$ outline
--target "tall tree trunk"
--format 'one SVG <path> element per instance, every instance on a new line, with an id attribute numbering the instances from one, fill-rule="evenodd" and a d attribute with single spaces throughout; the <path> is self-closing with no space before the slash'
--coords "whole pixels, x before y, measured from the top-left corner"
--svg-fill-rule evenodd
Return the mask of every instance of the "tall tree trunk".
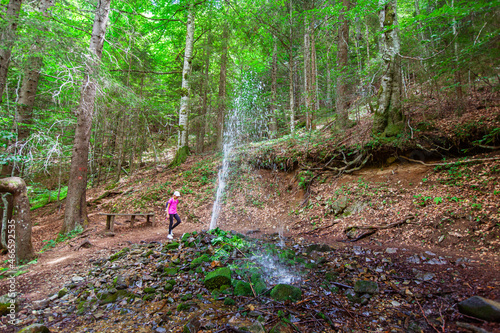
<path id="1" fill-rule="evenodd" d="M 454 39 L 454 49 L 455 71 L 454 76 L 455 74 L 456 87 L 457 113 L 460 114 L 463 112 L 464 106 L 464 96 L 462 87 L 463 85 L 461 73 L 460 68 L 459 54 L 457 38 L 458 36 L 457 21 L 455 15 L 452 22 L 452 28 Z M 455 5 L 454 0 L 450 2 L 453 9 Z"/>
<path id="2" fill-rule="evenodd" d="M 397 17 L 397 0 L 391 0 L 387 2 L 384 0 L 379 0 L 379 6 L 382 8 L 379 14 L 381 32 L 380 41 L 380 52 L 384 65 L 385 70 L 381 80 L 381 85 L 378 94 L 378 105 L 374 118 L 373 133 L 382 133 L 386 136 L 394 136 L 401 132 L 403 128 L 403 118 L 401 100 L 401 80 L 400 59 L 399 55 L 400 51 L 400 41 Z"/>
<path id="3" fill-rule="evenodd" d="M 311 115 L 311 125 L 312 129 L 316 129 L 314 122 L 317 110 L 319 110 L 319 90 L 318 85 L 317 60 L 317 56 L 315 38 L 315 34 L 312 30 L 311 39 L 311 81 L 312 103 L 312 107 L 313 111 Z"/>
<path id="4" fill-rule="evenodd" d="M 27 60 L 27 65 L 24 71 L 24 75 L 20 91 L 16 116 L 16 121 L 18 124 L 18 141 L 24 141 L 29 136 L 30 132 L 29 126 L 32 122 L 32 113 L 36 95 L 41 70 L 43 63 L 42 57 L 38 56 L 29 56 Z M 46 12 L 53 4 L 53 0 L 42 0 L 37 10 L 44 16 L 46 16 Z M 31 48 L 32 53 L 36 54 L 40 52 L 40 43 L 43 42 L 39 39 L 34 42 Z M 44 32 L 46 29 L 42 29 Z"/>
<path id="5" fill-rule="evenodd" d="M 16 33 L 22 0 L 10 0 L 5 13 L 3 19 L 8 22 L 5 27 L 0 34 L 0 103 L 2 102 L 2 98 L 5 88 L 7 80 L 7 75 L 10 62 L 11 55 L 11 51 L 14 43 L 15 33 Z"/>
<path id="6" fill-rule="evenodd" d="M 350 0 L 343 0 L 343 5 L 341 17 L 341 23 L 339 27 L 338 34 L 337 68 L 339 73 L 337 81 L 336 100 L 336 109 L 339 119 L 340 126 L 343 128 L 347 128 L 349 123 L 347 102 L 348 98 L 348 81 L 347 76 L 348 62 L 349 28 L 349 23 L 346 17 L 346 12 L 349 11 L 350 5 Z"/>
<path id="7" fill-rule="evenodd" d="M 292 44 L 293 46 L 293 4 L 292 0 L 289 0 L 289 15 L 290 23 L 288 52 L 289 50 L 289 98 L 290 120 L 290 133 L 293 135 L 295 131 L 295 111 L 294 88 L 294 68 L 293 49 Z"/>
<path id="8" fill-rule="evenodd" d="M 188 15 L 186 30 L 186 39 L 182 77 L 181 96 L 179 116 L 178 142 L 176 155 L 170 165 L 172 167 L 182 164 L 187 158 L 189 152 L 188 141 L 188 116 L 191 90 L 190 85 L 190 80 L 192 56 L 193 50 L 195 25 L 193 4 L 189 4 Z"/>
<path id="9" fill-rule="evenodd" d="M 188 122 L 188 112 L 190 97 L 190 80 L 192 55 L 194 42 L 194 36 L 195 26 L 193 5 L 190 5 L 188 12 L 186 39 L 182 79 L 182 92 L 179 115 L 179 128 L 178 149 L 188 146 L 187 130 Z"/>
<path id="10" fill-rule="evenodd" d="M 11 220 L 15 225 L 15 256 L 16 264 L 26 263 L 32 259 L 35 255 L 33 249 L 31 237 L 32 231 L 32 225 L 30 215 L 30 205 L 27 193 L 27 188 L 26 184 L 22 178 L 14 177 L 8 178 L 0 179 L 0 193 L 8 192 L 12 194 L 13 198 L 12 203 L 14 208 L 14 213 Z M 7 232 L 10 236 L 10 228 L 8 225 Z M 12 238 L 8 237 L 9 241 L 13 239 Z"/>
<path id="11" fill-rule="evenodd" d="M 312 127 L 312 123 L 313 101 L 312 90 L 311 73 L 311 40 L 310 42 L 311 34 L 311 26 L 309 20 L 306 15 L 304 19 L 304 45 L 303 49 L 304 69 L 304 88 L 305 100 L 306 122 L 306 129 L 310 131 Z"/>
<path id="12" fill-rule="evenodd" d="M 96 83 L 93 75 L 99 65 L 101 59 L 107 22 L 108 22 L 111 0 L 100 0 L 96 12 L 89 49 L 94 59 L 91 64 L 87 64 L 86 73 L 83 82 L 79 106 L 77 110 L 77 122 L 73 147 L 67 197 L 66 202 L 64 221 L 62 228 L 62 233 L 67 233 L 73 230 L 79 226 L 86 227 L 88 223 L 86 204 L 87 170 L 88 164 L 89 142 L 91 133 L 92 121 L 96 91 Z"/>
<path id="13" fill-rule="evenodd" d="M 209 77 L 210 61 L 212 45 L 212 36 L 211 32 L 209 32 L 206 39 L 205 52 L 204 80 L 202 89 L 203 93 L 202 100 L 202 105 L 200 115 L 199 126 L 197 138 L 197 152 L 200 153 L 204 151 L 205 131 L 207 110 L 208 104 L 208 94 L 210 86 L 209 81 Z"/>
<path id="14" fill-rule="evenodd" d="M 217 122 L 216 126 L 217 132 L 217 144 L 216 146 L 218 150 L 221 150 L 223 146 L 223 141 L 224 119 L 226 108 L 226 92 L 227 70 L 228 47 L 229 31 L 229 27 L 227 23 L 226 23 L 223 29 L 222 42 L 222 46 L 220 67 L 219 86 L 218 99 Z"/>
<path id="15" fill-rule="evenodd" d="M 327 50 L 326 74 L 326 100 L 325 102 L 326 108 L 330 110 L 332 107 L 332 99 L 331 92 L 332 88 L 331 71 L 330 65 L 331 59 L 331 46 L 329 46 Z"/>
<path id="16" fill-rule="evenodd" d="M 274 35 L 273 40 L 273 49 L 271 69 L 271 98 L 270 105 L 271 121 L 270 128 L 271 134 L 271 138 L 275 138 L 277 134 L 278 127 L 277 120 L 277 113 L 276 115 L 277 109 L 277 56 L 278 46 L 277 39 Z"/>

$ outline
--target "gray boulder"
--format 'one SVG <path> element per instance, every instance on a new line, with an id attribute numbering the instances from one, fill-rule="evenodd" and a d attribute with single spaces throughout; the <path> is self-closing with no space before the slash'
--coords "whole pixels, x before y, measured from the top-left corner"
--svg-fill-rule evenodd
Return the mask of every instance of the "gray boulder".
<path id="1" fill-rule="evenodd" d="M 470 316 L 484 320 L 492 322 L 500 322 L 500 303 L 495 301 L 491 300 L 478 296 L 475 296 L 468 299 L 458 303 L 458 308 L 461 313 Z"/>

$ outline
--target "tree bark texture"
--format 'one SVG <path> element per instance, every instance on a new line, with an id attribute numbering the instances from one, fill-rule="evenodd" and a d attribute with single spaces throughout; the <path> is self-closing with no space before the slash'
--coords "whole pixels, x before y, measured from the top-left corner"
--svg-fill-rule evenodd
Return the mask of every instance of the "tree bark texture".
<path id="1" fill-rule="evenodd" d="M 218 96 L 217 125 L 216 123 L 217 135 L 217 149 L 221 150 L 223 146 L 223 140 L 224 120 L 226 109 L 226 99 L 227 95 L 226 91 L 227 71 L 228 47 L 229 32 L 229 28 L 226 23 L 223 30 L 222 41 L 222 45 L 220 65 L 219 87 Z"/>
<path id="2" fill-rule="evenodd" d="M 67 233 L 73 230 L 79 226 L 85 227 L 88 223 L 86 204 L 86 198 L 87 176 L 89 145 L 97 86 L 94 75 L 99 65 L 102 55 L 106 27 L 109 17 L 110 6 L 111 0 L 100 0 L 96 12 L 90 43 L 89 50 L 94 59 L 87 67 L 83 82 L 79 106 L 77 110 L 77 123 L 75 131 L 75 136 L 72 154 L 64 221 L 62 229 L 62 233 Z"/>
<path id="3" fill-rule="evenodd" d="M 403 129 L 403 117 L 401 107 L 401 80 L 400 59 L 399 55 L 400 51 L 400 41 L 397 17 L 397 0 L 392 0 L 388 1 L 380 0 L 379 4 L 382 9 L 379 14 L 379 19 L 381 32 L 380 41 L 380 51 L 384 66 L 384 74 L 382 75 L 381 84 L 378 94 L 378 106 L 374 118 L 374 122 L 373 129 L 374 133 L 383 133 L 387 136 L 395 136 Z"/>
<path id="4" fill-rule="evenodd" d="M 7 75 L 10 62 L 11 55 L 11 51 L 14 43 L 15 35 L 17 29 L 20 10 L 22 4 L 22 0 L 10 0 L 5 13 L 3 19 L 9 22 L 0 34 L 0 100 L 0 104 L 2 101 L 3 93 L 5 89 L 7 80 Z"/>
<path id="5" fill-rule="evenodd" d="M 278 128 L 276 111 L 277 113 L 277 62 L 278 42 L 276 36 L 273 39 L 273 50 L 271 68 L 271 99 L 270 104 L 271 122 L 270 124 L 271 138 L 276 138 Z"/>
<path id="6" fill-rule="evenodd" d="M 192 56 L 194 41 L 194 36 L 195 26 L 193 5 L 190 5 L 188 12 L 185 49 L 184 60 L 182 75 L 182 81 L 181 98 L 179 114 L 179 123 L 178 146 L 178 150 L 184 147 L 188 146 L 188 138 L 187 133 L 189 104 L 191 91 L 190 88 L 190 80 Z"/>
<path id="7" fill-rule="evenodd" d="M 342 128 L 346 128 L 349 122 L 348 115 L 348 108 L 347 104 L 349 91 L 348 90 L 348 76 L 347 78 L 348 60 L 349 34 L 349 23 L 346 17 L 346 13 L 350 7 L 350 0 L 343 0 L 343 5 L 341 17 L 341 21 L 338 32 L 337 68 L 339 73 L 337 80 L 336 99 L 336 111 L 338 115 L 339 123 Z"/>
<path id="8" fill-rule="evenodd" d="M 303 49 L 304 69 L 304 86 L 305 100 L 306 122 L 306 129 L 311 131 L 312 119 L 313 102 L 312 89 L 312 84 L 311 55 L 311 26 L 309 20 L 306 15 L 304 22 L 304 45 Z"/>
<path id="9" fill-rule="evenodd" d="M 289 50 L 288 48 L 289 54 L 289 92 L 290 126 L 290 133 L 293 135 L 295 131 L 295 111 L 294 88 L 294 80 L 295 82 L 294 73 L 294 68 L 293 49 L 292 45 L 293 45 L 293 4 L 292 0 L 290 0 L 289 5 L 289 17 L 290 21 L 289 38 Z"/>
<path id="10" fill-rule="evenodd" d="M 30 205 L 27 193 L 27 188 L 26 184 L 22 178 L 14 177 L 0 179 L 0 193 L 11 193 L 13 197 L 12 203 L 14 208 L 14 212 L 12 216 L 13 224 L 9 225 L 15 225 L 15 239 L 13 244 L 15 244 L 15 256 L 17 264 L 29 262 L 35 255 L 33 249 L 31 237 L 32 231 L 32 225 L 30 215 Z M 12 239 L 9 232 L 9 226 L 7 227 L 8 239 L 8 245 L 10 245 Z"/>
<path id="11" fill-rule="evenodd" d="M 36 54 L 33 56 L 29 56 L 27 60 L 27 64 L 24 70 L 24 75 L 20 91 L 16 117 L 16 121 L 18 125 L 18 141 L 24 141 L 30 134 L 30 130 L 29 125 L 31 125 L 33 116 L 32 113 L 37 91 L 41 69 L 43 65 L 43 61 L 42 57 L 37 55 L 40 52 L 42 40 L 37 39 L 31 47 L 32 54 Z M 42 0 L 37 10 L 44 16 L 46 16 L 46 12 L 53 4 L 53 0 Z M 43 31 L 47 30 L 42 28 Z"/>
<path id="12" fill-rule="evenodd" d="M 203 96 L 202 97 L 202 105 L 200 115 L 200 119 L 197 124 L 199 124 L 197 134 L 197 152 L 200 153 L 204 151 L 206 118 L 208 106 L 208 93 L 210 88 L 209 85 L 209 78 L 210 61 L 212 46 L 212 35 L 209 31 L 206 41 L 205 50 L 205 54 L 204 79 L 202 87 Z"/>

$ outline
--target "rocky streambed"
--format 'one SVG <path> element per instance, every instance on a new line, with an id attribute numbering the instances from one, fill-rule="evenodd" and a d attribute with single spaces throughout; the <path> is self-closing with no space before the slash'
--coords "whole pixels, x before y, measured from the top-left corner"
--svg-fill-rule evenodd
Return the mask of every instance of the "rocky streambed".
<path id="1" fill-rule="evenodd" d="M 465 258 L 442 257 L 430 252 L 416 253 L 403 248 L 390 248 L 378 251 L 357 246 L 347 246 L 341 243 L 326 245 L 308 243 L 302 240 L 280 239 L 278 234 L 255 239 L 239 234 L 217 229 L 209 233 L 205 232 L 184 234 L 181 239 L 162 243 L 139 243 L 123 249 L 109 257 L 94 261 L 92 269 L 84 276 L 74 276 L 62 289 L 43 300 L 30 303 L 22 301 L 22 295 L 17 296 L 17 323 L 13 326 L 8 324 L 6 317 L 1 317 L 5 332 L 15 332 L 24 327 L 26 332 L 95 332 L 333 332 L 387 331 L 398 332 L 450 332 L 459 331 L 494 332 L 500 330 L 500 305 L 486 298 L 498 297 L 498 281 L 468 281 L 468 272 L 482 268 L 479 264 Z M 10 302 L 6 294 L 0 300 L 6 304 Z M 479 288 L 471 288 L 471 283 L 482 284 Z"/>

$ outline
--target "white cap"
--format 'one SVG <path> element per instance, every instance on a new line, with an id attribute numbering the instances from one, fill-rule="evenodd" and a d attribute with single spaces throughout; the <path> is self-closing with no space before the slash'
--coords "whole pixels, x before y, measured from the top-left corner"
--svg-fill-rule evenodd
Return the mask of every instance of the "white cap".
<path id="1" fill-rule="evenodd" d="M 172 194 L 175 196 L 180 197 L 181 196 L 179 192 L 180 191 L 176 191 Z"/>

